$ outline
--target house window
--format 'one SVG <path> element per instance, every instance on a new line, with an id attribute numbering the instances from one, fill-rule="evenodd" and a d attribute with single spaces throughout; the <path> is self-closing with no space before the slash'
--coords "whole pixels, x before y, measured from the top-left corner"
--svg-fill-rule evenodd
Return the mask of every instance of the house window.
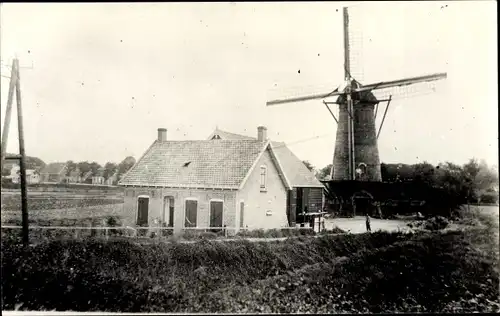
<path id="1" fill-rule="evenodd" d="M 267 178 L 267 167 L 265 166 L 261 166 L 260 169 L 260 185 L 261 191 L 265 191 L 266 190 Z"/>
<path id="2" fill-rule="evenodd" d="M 189 199 L 185 201 L 185 222 L 184 226 L 187 227 L 197 227 L 197 207 L 198 201 L 196 200 L 189 200 Z"/>

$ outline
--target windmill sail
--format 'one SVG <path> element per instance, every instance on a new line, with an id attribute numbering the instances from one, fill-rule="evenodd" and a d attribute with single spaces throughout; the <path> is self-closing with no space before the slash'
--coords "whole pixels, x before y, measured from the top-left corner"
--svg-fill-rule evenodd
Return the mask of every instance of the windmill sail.
<path id="1" fill-rule="evenodd" d="M 335 91 L 317 93 L 313 94 L 302 95 L 300 96 L 277 99 L 276 99 L 266 102 L 266 106 L 277 105 L 287 103 L 298 102 L 319 99 L 324 99 L 329 97 L 338 96 L 343 93 L 338 91 L 338 89 L 333 90 Z"/>
<path id="2" fill-rule="evenodd" d="M 361 8 L 357 5 L 344 8 L 344 52 L 345 50 L 344 62 L 347 66 L 344 71 L 349 73 L 349 77 L 361 82 L 364 80 L 363 66 L 363 31 L 362 33 L 363 25 L 363 17 Z M 343 77 L 347 79 L 347 74 Z"/>
<path id="3" fill-rule="evenodd" d="M 433 81 L 437 80 L 446 79 L 447 75 L 446 73 L 438 73 L 434 74 L 402 79 L 375 83 L 371 84 L 364 85 L 361 87 L 355 90 L 355 92 L 358 92 L 371 90 L 388 88 L 404 86 L 415 84 L 417 83 Z"/>

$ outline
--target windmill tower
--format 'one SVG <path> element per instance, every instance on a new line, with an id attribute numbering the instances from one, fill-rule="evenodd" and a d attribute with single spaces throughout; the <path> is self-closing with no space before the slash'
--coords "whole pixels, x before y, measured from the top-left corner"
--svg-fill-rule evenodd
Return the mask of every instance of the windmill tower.
<path id="1" fill-rule="evenodd" d="M 392 92 L 388 99 L 377 99 L 373 92 L 380 90 L 386 91 L 419 83 L 426 83 L 447 78 L 447 73 L 440 73 L 390 81 L 380 82 L 363 85 L 351 75 L 351 65 L 357 61 L 351 57 L 352 35 L 349 29 L 349 16 L 348 7 L 343 7 L 344 37 L 344 83 L 333 91 L 272 100 L 267 102 L 267 106 L 296 102 L 337 97 L 336 102 L 327 102 L 323 101 L 337 123 L 337 127 L 333 165 L 332 180 L 338 181 L 351 180 L 378 182 L 382 181 L 377 140 L 392 98 Z M 380 102 L 388 102 L 378 133 L 376 129 L 375 120 Z M 337 119 L 328 106 L 333 103 L 339 105 L 339 115 Z"/>

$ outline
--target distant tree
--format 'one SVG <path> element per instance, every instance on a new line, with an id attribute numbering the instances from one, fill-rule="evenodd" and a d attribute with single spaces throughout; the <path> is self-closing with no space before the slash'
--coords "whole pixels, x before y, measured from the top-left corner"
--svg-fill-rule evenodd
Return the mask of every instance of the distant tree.
<path id="1" fill-rule="evenodd" d="M 77 168 L 77 164 L 71 160 L 70 160 L 66 162 L 67 169 L 66 170 L 66 176 L 69 176 L 71 172 L 75 171 Z"/>
<path id="2" fill-rule="evenodd" d="M 10 170 L 7 168 L 2 168 L 2 170 L 1 175 L 4 176 L 9 176 L 10 174 Z"/>
<path id="3" fill-rule="evenodd" d="M 499 176 L 498 171 L 496 168 L 488 166 L 485 161 L 481 161 L 479 165 L 479 170 L 476 176 L 475 183 L 476 186 L 479 191 L 490 191 L 496 187 L 498 187 L 499 181 Z"/>
<path id="4" fill-rule="evenodd" d="M 310 170 L 308 171 L 314 172 L 315 168 L 309 161 L 305 160 L 306 161 L 302 161 L 305 166 Z"/>
<path id="5" fill-rule="evenodd" d="M 398 164 L 391 164 L 381 163 L 381 173 L 382 181 L 387 182 L 393 182 L 397 180 L 398 170 Z"/>
<path id="6" fill-rule="evenodd" d="M 95 162 L 90 163 L 89 167 L 91 172 L 92 172 L 92 175 L 97 175 L 100 168 L 102 168 L 102 166 L 98 163 L 94 161 Z"/>
<path id="7" fill-rule="evenodd" d="M 30 169 L 39 170 L 43 169 L 46 165 L 44 161 L 39 158 L 30 156 L 26 156 L 26 161 L 25 159 L 26 165 L 26 169 Z M 2 175 L 5 171 L 5 169 L 7 169 L 10 175 L 10 169 L 13 167 L 11 166 L 19 163 L 16 161 L 4 161 L 3 165 L 2 166 Z M 7 155 L 14 155 L 9 153 L 8 153 Z"/>
<path id="8" fill-rule="evenodd" d="M 107 162 L 104 167 L 104 173 L 103 175 L 105 179 L 107 179 L 112 176 L 114 175 L 114 174 L 118 169 L 117 163 Z"/>
<path id="9" fill-rule="evenodd" d="M 35 157 L 27 156 L 26 159 L 26 168 L 29 169 L 39 170 L 43 169 L 46 165 L 44 161 L 39 158 Z"/>
<path id="10" fill-rule="evenodd" d="M 80 173 L 80 176 L 84 176 L 87 172 L 91 170 L 90 163 L 87 161 L 83 161 L 85 162 L 79 162 L 77 165 L 78 168 Z"/>
<path id="11" fill-rule="evenodd" d="M 480 202 L 483 196 L 488 192 L 493 192 L 493 189 L 498 186 L 498 172 L 493 168 L 489 167 L 485 161 L 481 161 L 480 163 L 475 159 L 470 159 L 468 163 L 464 164 L 463 169 L 465 175 L 469 181 L 470 187 L 469 186 L 470 197 L 474 200 Z"/>
<path id="12" fill-rule="evenodd" d="M 330 164 L 326 166 L 319 170 L 318 171 L 316 174 L 317 179 L 320 180 L 325 180 L 329 179 L 331 175 L 332 165 L 333 164 Z"/>
<path id="13" fill-rule="evenodd" d="M 418 163 L 414 165 L 413 166 L 413 180 L 420 182 L 426 183 L 431 185 L 434 184 L 435 180 L 435 167 L 431 164 L 425 161 L 422 163 Z"/>
<path id="14" fill-rule="evenodd" d="M 127 156 L 118 166 L 118 174 L 121 176 L 123 176 L 136 162 L 135 158 L 131 156 Z"/>

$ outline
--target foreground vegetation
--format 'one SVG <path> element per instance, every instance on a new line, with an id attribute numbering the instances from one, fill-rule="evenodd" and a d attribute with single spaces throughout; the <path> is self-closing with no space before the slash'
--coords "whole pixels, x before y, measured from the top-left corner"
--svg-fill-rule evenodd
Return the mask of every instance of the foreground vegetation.
<path id="1" fill-rule="evenodd" d="M 309 237 L 304 236 L 279 242 L 249 242 L 244 240 L 223 242 L 204 240 L 193 244 L 163 243 L 140 245 L 130 241 L 115 241 L 105 242 L 96 240 L 54 241 L 37 245 L 25 251 L 18 244 L 2 239 L 2 294 L 4 310 L 49 310 L 157 312 L 375 312 L 399 311 L 403 312 L 498 311 L 498 254 L 492 251 L 495 228 L 485 217 L 468 215 L 456 220 L 465 229 L 445 231 L 425 231 L 407 234 L 382 232 L 368 234 Z"/>

